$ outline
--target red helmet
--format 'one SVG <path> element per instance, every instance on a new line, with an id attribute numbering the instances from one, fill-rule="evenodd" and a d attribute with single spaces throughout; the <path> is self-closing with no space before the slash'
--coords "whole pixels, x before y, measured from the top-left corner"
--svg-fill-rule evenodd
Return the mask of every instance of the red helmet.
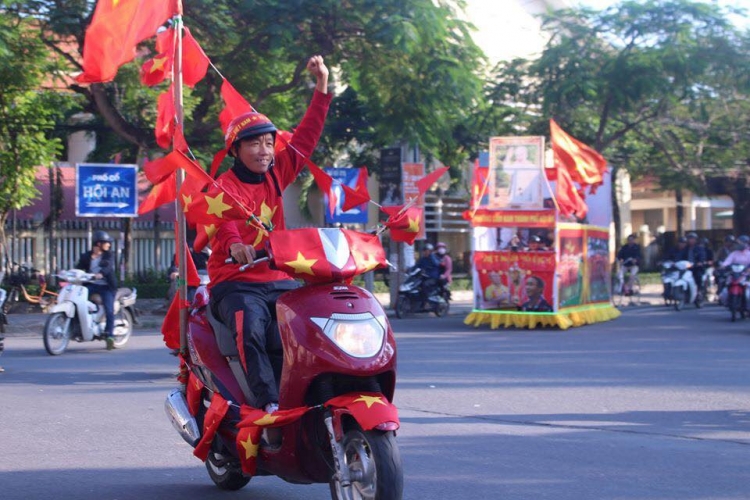
<path id="1" fill-rule="evenodd" d="M 268 133 L 272 133 L 275 137 L 277 129 L 267 116 L 254 111 L 241 114 L 233 119 L 227 128 L 225 136 L 225 145 L 231 156 L 231 146 L 237 141 Z"/>

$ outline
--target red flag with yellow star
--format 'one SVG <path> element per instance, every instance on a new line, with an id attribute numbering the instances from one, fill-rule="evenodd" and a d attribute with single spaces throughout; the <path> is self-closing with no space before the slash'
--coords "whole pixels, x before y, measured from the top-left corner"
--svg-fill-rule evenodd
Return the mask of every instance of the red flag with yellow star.
<path id="1" fill-rule="evenodd" d="M 262 428 L 257 426 L 245 427 L 239 429 L 236 440 L 236 447 L 238 452 L 243 473 L 251 476 L 255 475 L 257 466 L 257 456 L 262 434 Z"/>
<path id="2" fill-rule="evenodd" d="M 174 202 L 176 195 L 176 175 L 173 171 L 169 176 L 155 184 L 154 185 L 143 202 L 139 204 L 138 211 L 139 215 L 142 215 L 151 211 L 165 204 Z"/>
<path id="3" fill-rule="evenodd" d="M 436 170 L 424 177 L 416 181 L 416 185 L 418 189 L 420 196 L 424 195 L 431 186 L 444 174 L 449 170 L 449 166 L 445 166 Z"/>
<path id="4" fill-rule="evenodd" d="M 333 398 L 323 405 L 330 408 L 346 408 L 359 424 L 364 431 L 369 431 L 383 423 L 390 422 L 400 425 L 398 414 L 398 409 L 381 393 L 351 393 Z"/>
<path id="5" fill-rule="evenodd" d="M 387 262 L 385 252 L 379 238 L 376 234 L 371 234 L 343 229 L 342 231 L 347 239 L 357 270 L 356 274 L 361 274 L 375 269 L 387 267 Z"/>
<path id="6" fill-rule="evenodd" d="M 190 372 L 187 384 L 186 391 L 187 406 L 191 415 L 196 416 L 202 403 L 202 399 L 201 395 L 204 385 L 196 375 L 192 372 Z"/>
<path id="7" fill-rule="evenodd" d="M 229 408 L 229 404 L 219 393 L 215 392 L 212 397 L 211 403 L 204 418 L 204 422 L 202 436 L 195 448 L 193 454 L 200 459 L 204 461 L 207 459 L 213 439 L 221 423 Z"/>
<path id="8" fill-rule="evenodd" d="M 271 232 L 269 236 L 270 245 L 272 250 L 274 262 L 278 269 L 285 272 L 294 277 L 310 282 L 329 281 L 332 275 L 331 265 L 328 261 L 317 229 L 312 228 Z"/>
<path id="9" fill-rule="evenodd" d="M 147 61 L 141 66 L 140 73 L 140 78 L 143 85 L 152 86 L 159 84 L 171 75 L 174 56 L 174 30 L 172 28 L 157 33 L 156 49 L 157 55 Z"/>
<path id="10" fill-rule="evenodd" d="M 157 101 L 157 119 L 155 129 L 156 142 L 161 147 L 168 150 L 171 144 L 175 129 L 175 118 L 176 114 L 175 110 L 174 101 L 173 85 L 170 85 L 168 90 L 160 94 Z"/>
<path id="11" fill-rule="evenodd" d="M 342 183 L 342 188 L 345 195 L 342 210 L 345 212 L 355 207 L 369 202 L 371 198 L 367 189 L 368 172 L 366 167 L 361 167 L 358 174 L 356 187 L 353 189 Z"/>
<path id="12" fill-rule="evenodd" d="M 83 52 L 83 73 L 75 78 L 80 83 L 91 83 L 112 81 L 116 76 L 118 68 L 135 57 L 137 44 L 144 40 L 153 36 L 168 19 L 178 14 L 177 0 L 98 0 L 92 20 L 86 31 Z"/>
<path id="13" fill-rule="evenodd" d="M 390 217 L 383 224 L 390 229 L 391 237 L 394 241 L 406 243 L 412 245 L 419 234 L 420 228 L 420 224 L 423 218 L 423 211 L 420 207 L 412 206 L 404 210 L 404 206 L 384 207 L 380 208 Z"/>
<path id="14" fill-rule="evenodd" d="M 261 409 L 254 408 L 244 404 L 240 409 L 241 420 L 237 425 L 238 428 L 258 426 L 262 428 L 269 427 L 281 427 L 296 421 L 309 410 L 309 407 L 301 407 L 289 409 L 282 409 L 270 414 Z"/>
<path id="15" fill-rule="evenodd" d="M 603 176 L 607 168 L 607 162 L 597 151 L 567 134 L 552 118 L 550 124 L 551 146 L 554 152 L 556 169 L 564 168 L 570 175 L 570 179 L 582 186 L 590 186 L 594 189 L 603 183 Z"/>

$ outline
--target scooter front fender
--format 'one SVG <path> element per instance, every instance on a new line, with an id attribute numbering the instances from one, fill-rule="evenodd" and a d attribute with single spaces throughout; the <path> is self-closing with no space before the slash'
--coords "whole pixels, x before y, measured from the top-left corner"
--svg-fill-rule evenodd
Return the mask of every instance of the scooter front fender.
<path id="1" fill-rule="evenodd" d="M 360 401 L 344 407 L 331 408 L 331 413 L 333 417 L 333 426 L 336 439 L 340 441 L 344 433 L 344 416 L 347 416 L 354 420 L 365 431 L 375 430 L 386 431 L 397 431 L 400 427 L 400 422 L 398 418 L 398 409 L 385 396 L 381 394 L 380 401 L 372 403 L 375 400 L 370 397 L 371 406 L 367 408 L 367 402 Z M 363 399 L 360 395 L 353 393 L 353 401 L 357 401 L 357 396 Z M 377 411 L 372 410 L 377 404 Z"/>
<path id="2" fill-rule="evenodd" d="M 72 302 L 67 301 L 65 302 L 58 303 L 48 310 L 50 314 L 57 313 L 64 313 L 68 318 L 72 318 L 75 316 L 76 308 Z"/>

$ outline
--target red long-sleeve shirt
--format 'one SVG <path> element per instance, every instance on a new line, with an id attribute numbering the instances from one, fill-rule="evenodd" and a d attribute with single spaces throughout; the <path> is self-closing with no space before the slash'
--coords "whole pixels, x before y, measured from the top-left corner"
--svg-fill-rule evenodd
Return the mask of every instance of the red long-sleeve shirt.
<path id="1" fill-rule="evenodd" d="M 299 153 L 287 147 L 275 153 L 273 168 L 266 173 L 263 181 L 257 184 L 242 182 L 232 170 L 225 172 L 217 180 L 223 189 L 237 198 L 266 224 L 272 223 L 274 230 L 285 229 L 285 223 L 281 193 L 297 178 L 304 165 L 304 160 L 299 154 L 309 157 L 313 152 L 322 133 L 332 95 L 320 93 L 316 90 L 306 113 L 289 142 Z M 223 282 L 265 282 L 292 279 L 287 273 L 271 269 L 266 261 L 240 273 L 238 264 L 226 264 L 225 260 L 230 256 L 229 249 L 233 243 L 242 243 L 261 250 L 268 236 L 268 232 L 259 229 L 254 225 L 247 225 L 244 220 L 227 221 L 220 226 L 211 241 L 212 253 L 208 263 L 210 282 L 209 288 Z M 278 184 L 277 188 L 273 176 Z"/>

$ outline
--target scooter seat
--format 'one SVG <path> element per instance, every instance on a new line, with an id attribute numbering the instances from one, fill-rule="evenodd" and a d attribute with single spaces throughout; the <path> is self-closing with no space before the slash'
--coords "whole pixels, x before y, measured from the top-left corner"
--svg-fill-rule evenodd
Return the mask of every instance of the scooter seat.
<path id="1" fill-rule="evenodd" d="M 132 289 L 124 287 L 120 287 L 122 288 L 118 288 L 115 297 L 115 302 L 119 301 L 128 297 L 132 294 Z"/>
<path id="2" fill-rule="evenodd" d="M 230 328 L 214 316 L 209 305 L 206 309 L 206 316 L 215 336 L 221 354 L 226 357 L 235 357 L 239 356 L 239 351 L 238 351 L 234 335 Z"/>

